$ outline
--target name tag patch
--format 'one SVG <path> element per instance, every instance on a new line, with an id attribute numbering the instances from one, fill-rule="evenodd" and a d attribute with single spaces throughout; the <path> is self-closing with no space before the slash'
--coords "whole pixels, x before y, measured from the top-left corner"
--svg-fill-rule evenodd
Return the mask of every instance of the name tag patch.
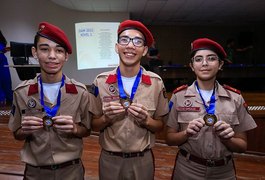
<path id="1" fill-rule="evenodd" d="M 176 110 L 180 112 L 200 112 L 200 107 L 176 107 Z"/>
<path id="2" fill-rule="evenodd" d="M 103 98 L 103 102 L 107 102 L 116 101 L 120 99 L 120 97 L 118 96 L 104 96 Z"/>

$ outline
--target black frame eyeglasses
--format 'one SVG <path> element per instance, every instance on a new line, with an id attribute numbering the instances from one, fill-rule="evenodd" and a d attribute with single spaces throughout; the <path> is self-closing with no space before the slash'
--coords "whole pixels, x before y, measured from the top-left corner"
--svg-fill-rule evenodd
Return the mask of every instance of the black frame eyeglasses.
<path id="1" fill-rule="evenodd" d="M 137 37 L 131 38 L 127 36 L 120 36 L 118 39 L 118 44 L 122 45 L 123 46 L 127 46 L 132 40 L 133 45 L 136 47 L 141 47 L 145 45 L 145 40 L 143 38 Z"/>

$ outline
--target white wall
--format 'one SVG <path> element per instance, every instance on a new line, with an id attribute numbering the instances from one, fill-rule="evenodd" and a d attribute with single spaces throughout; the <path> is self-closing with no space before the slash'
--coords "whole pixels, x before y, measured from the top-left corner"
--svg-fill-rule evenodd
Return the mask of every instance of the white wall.
<path id="1" fill-rule="evenodd" d="M 74 24 L 77 22 L 120 22 L 124 20 L 129 18 L 129 13 L 91 13 L 71 10 L 57 5 L 48 0 L 1 0 L 0 13 L 1 20 L 0 21 L 0 28 L 8 42 L 12 41 L 33 43 L 35 35 L 38 29 L 39 22 L 43 21 L 47 21 L 58 26 L 64 30 L 68 36 L 73 48 L 73 54 L 70 55 L 70 58 L 64 67 L 64 73 L 70 77 L 75 79 L 86 84 L 91 84 L 98 73 L 108 70 L 107 69 L 85 70 L 77 70 L 76 52 L 75 35 L 75 28 Z M 17 86 L 20 81 L 17 74 L 16 70 L 14 68 L 10 68 L 12 83 L 13 88 Z M 9 61 L 9 64 L 13 64 L 12 60 L 9 55 L 9 53 L 6 53 Z"/>

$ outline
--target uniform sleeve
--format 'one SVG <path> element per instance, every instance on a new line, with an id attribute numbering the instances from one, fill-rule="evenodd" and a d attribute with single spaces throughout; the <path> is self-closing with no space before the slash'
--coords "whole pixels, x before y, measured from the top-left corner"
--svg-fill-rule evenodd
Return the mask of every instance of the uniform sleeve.
<path id="1" fill-rule="evenodd" d="M 169 105 L 170 108 L 167 122 L 167 126 L 168 126 L 176 130 L 178 130 L 179 127 L 178 122 L 178 114 L 176 110 L 176 101 L 177 103 L 176 98 L 178 97 L 174 94 L 173 94 L 170 100 Z"/>
<path id="2" fill-rule="evenodd" d="M 89 99 L 90 104 L 89 107 L 89 112 L 92 112 L 90 113 L 96 116 L 101 116 L 103 114 L 101 98 L 100 99 L 99 88 L 101 88 L 97 85 L 99 84 L 97 79 L 97 77 L 92 85 L 91 89 L 89 91 L 90 94 Z"/>
<path id="3" fill-rule="evenodd" d="M 13 103 L 11 112 L 8 126 L 11 131 L 14 132 L 21 127 L 21 113 L 18 105 L 18 101 L 19 97 L 16 91 L 13 94 Z"/>
<path id="4" fill-rule="evenodd" d="M 87 129 L 91 129 L 91 115 L 89 111 L 89 94 L 86 90 L 84 91 L 83 91 L 80 103 L 81 113 L 81 122 Z"/>
<path id="5" fill-rule="evenodd" d="M 168 104 L 168 99 L 166 94 L 166 90 L 162 81 L 161 88 L 161 89 L 158 95 L 158 101 L 155 114 L 154 116 L 155 118 L 157 117 L 161 117 L 167 115 L 169 111 Z"/>
<path id="6" fill-rule="evenodd" d="M 250 130 L 256 128 L 257 126 L 253 118 L 249 113 L 247 109 L 246 103 L 245 102 L 242 96 L 239 96 L 239 100 L 237 101 L 238 113 L 237 111 L 239 121 L 239 125 L 234 128 L 234 131 L 237 132 L 242 132 Z"/>

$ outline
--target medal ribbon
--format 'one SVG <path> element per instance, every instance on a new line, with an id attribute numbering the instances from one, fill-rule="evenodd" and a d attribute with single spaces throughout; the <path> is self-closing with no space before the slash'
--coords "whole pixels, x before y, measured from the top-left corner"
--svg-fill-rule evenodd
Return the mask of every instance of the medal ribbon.
<path id="1" fill-rule="evenodd" d="M 41 88 L 40 97 L 41 95 L 41 105 L 43 106 L 44 110 L 48 116 L 54 117 L 56 114 L 60 106 L 61 100 L 61 88 L 59 91 L 57 98 L 57 103 L 53 108 L 49 108 L 51 107 L 45 105 L 44 100 L 44 94 L 42 80 L 40 76 L 39 75 L 39 80 Z M 64 84 L 65 76 L 63 75 L 61 80 L 61 84 L 60 89 Z"/>
<path id="2" fill-rule="evenodd" d="M 117 71 L 117 78 L 118 82 L 119 94 L 122 99 L 126 99 L 127 97 L 127 96 L 124 90 L 122 80 L 120 70 L 118 66 Z M 132 101 L 137 90 L 140 80 L 142 73 L 142 69 L 141 67 L 137 75 L 132 88 L 130 99 Z"/>
<path id="3" fill-rule="evenodd" d="M 210 104 L 208 107 L 205 102 L 205 101 L 202 96 L 201 93 L 200 89 L 199 88 L 198 83 L 196 80 L 195 84 L 198 90 L 200 96 L 203 102 L 205 109 L 208 114 L 214 114 L 215 112 L 215 88 L 214 86 L 213 92 L 210 99 Z"/>

